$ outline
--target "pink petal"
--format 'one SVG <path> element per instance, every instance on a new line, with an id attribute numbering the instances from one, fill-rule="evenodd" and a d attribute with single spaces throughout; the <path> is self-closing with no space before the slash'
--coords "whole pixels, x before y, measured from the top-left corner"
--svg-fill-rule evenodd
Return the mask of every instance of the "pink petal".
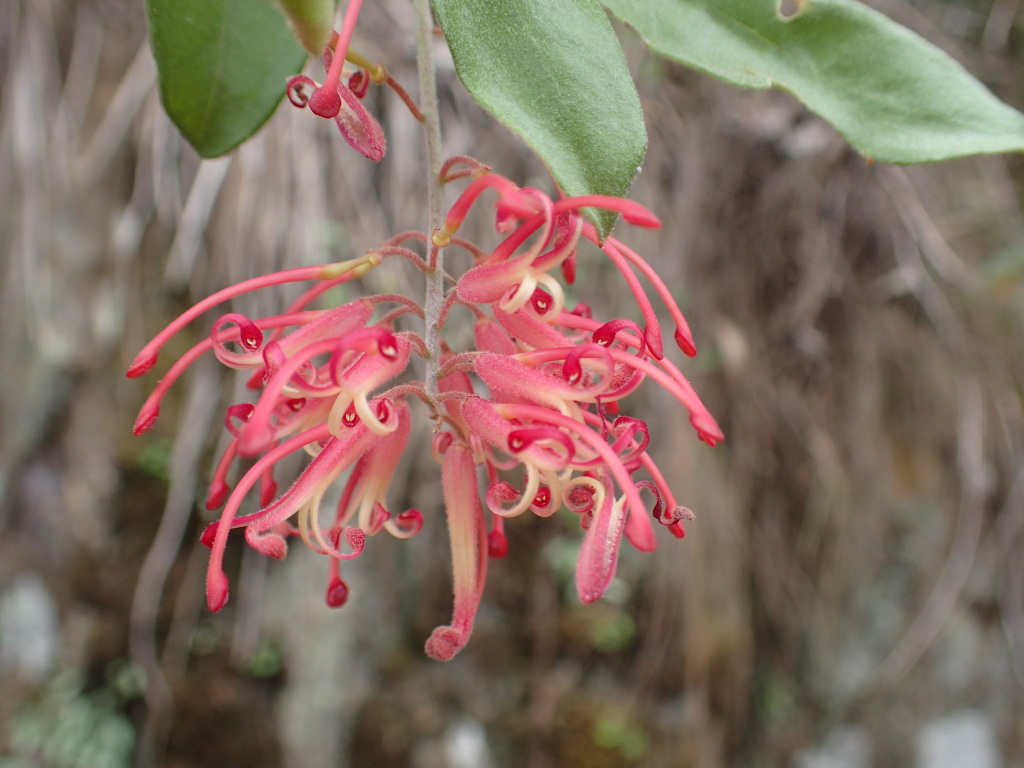
<path id="1" fill-rule="evenodd" d="M 453 566 L 454 611 L 451 624 L 436 628 L 424 646 L 427 655 L 437 660 L 448 661 L 458 653 L 469 639 L 481 598 L 485 578 L 488 549 L 483 511 L 477 488 L 476 469 L 471 452 L 465 445 L 453 444 L 445 454 L 442 466 L 442 483 L 445 501 Z"/>
<path id="2" fill-rule="evenodd" d="M 603 481 L 605 488 L 605 497 L 600 510 L 594 515 L 594 519 L 586 532 L 577 562 L 576 577 L 578 591 L 581 601 L 585 603 L 594 602 L 602 597 L 615 575 L 621 539 L 627 518 L 624 504 L 615 502 L 613 485 L 607 475 Z"/>
<path id="3" fill-rule="evenodd" d="M 360 100 L 345 86 L 339 83 L 338 91 L 342 99 L 341 107 L 335 119 L 341 133 L 348 143 L 365 157 L 376 162 L 381 160 L 386 150 L 386 140 L 380 124 L 365 108 Z"/>

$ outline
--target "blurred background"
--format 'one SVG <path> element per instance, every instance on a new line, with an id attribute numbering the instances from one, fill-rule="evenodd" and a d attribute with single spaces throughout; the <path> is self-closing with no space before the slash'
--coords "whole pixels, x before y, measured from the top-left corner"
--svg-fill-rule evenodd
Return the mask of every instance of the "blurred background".
<path id="1" fill-rule="evenodd" d="M 581 531 L 571 518 L 511 520 L 509 558 L 493 562 L 476 631 L 468 647 L 448 665 L 427 660 L 421 644 L 450 614 L 450 565 L 436 469 L 422 428 L 392 484 L 390 503 L 424 510 L 427 527 L 408 543 L 377 537 L 345 570 L 351 601 L 337 612 L 323 605 L 327 562 L 298 546 L 280 565 L 238 546 L 228 553 L 233 601 L 216 617 L 204 608 L 201 500 L 223 439 L 222 408 L 243 398 L 241 383 L 215 364 L 199 365 L 175 388 L 154 431 L 139 439 L 130 432 L 138 408 L 174 355 L 209 332 L 210 317 L 196 324 L 148 377 L 131 382 L 123 373 L 141 345 L 182 309 L 227 284 L 284 267 L 351 258 L 401 230 L 423 227 L 422 136 L 399 101 L 384 91 L 367 98 L 388 134 L 388 155 L 376 166 L 347 148 L 332 124 L 285 105 L 258 136 L 226 159 L 201 163 L 160 111 L 141 0 L 0 0 L 0 767 L 253 766 L 416 768 L 677 768 L 726 766 L 984 768 L 1024 766 L 1024 294 L 1024 226 L 1019 203 L 1024 164 L 1019 156 L 967 159 L 929 168 L 872 166 L 786 94 L 737 90 L 648 56 L 630 31 L 620 29 L 649 120 L 650 150 L 632 194 L 667 222 L 660 232 L 617 231 L 659 269 L 686 310 L 702 354 L 683 365 L 728 436 L 714 451 L 698 442 L 681 410 L 655 387 L 635 397 L 635 414 L 652 420 L 653 449 L 680 499 L 698 515 L 681 543 L 663 535 L 653 555 L 626 549 L 608 598 L 584 608 L 571 581 Z M 944 48 L 1012 105 L 1024 107 L 1024 17 L 1021 0 L 876 0 L 872 4 Z M 520 183 L 552 189 L 540 162 L 465 96 L 438 41 L 446 154 L 469 153 Z M 403 0 L 384 0 L 364 9 L 355 43 L 415 92 L 413 13 Z M 620 279 L 593 253 L 583 254 L 572 300 L 585 300 L 609 317 L 634 313 Z M 401 265 L 389 263 L 332 300 L 347 301 L 358 291 L 419 293 L 419 279 Z M 269 315 L 298 287 L 237 300 L 235 311 Z"/>

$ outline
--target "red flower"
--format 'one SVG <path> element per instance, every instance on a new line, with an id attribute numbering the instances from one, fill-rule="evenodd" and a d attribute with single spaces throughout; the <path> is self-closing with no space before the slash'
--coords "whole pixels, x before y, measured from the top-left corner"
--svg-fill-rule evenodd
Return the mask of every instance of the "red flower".
<path id="1" fill-rule="evenodd" d="M 449 660 L 467 643 L 481 598 L 489 558 L 506 554 L 505 520 L 529 512 L 547 518 L 564 508 L 577 515 L 584 533 L 576 571 L 577 590 L 584 603 L 599 600 L 614 577 L 623 536 L 641 551 L 656 549 L 654 520 L 680 538 L 690 512 L 679 504 L 648 451 L 649 425 L 621 413 L 626 400 L 644 381 L 653 380 L 682 403 L 699 438 L 714 446 L 724 435 L 685 377 L 663 352 L 660 323 L 634 272 L 637 268 L 649 279 L 675 319 L 677 343 L 688 356 L 696 351 L 678 306 L 649 265 L 614 237 L 600 242 L 581 209 L 596 206 L 620 212 L 627 222 L 654 228 L 658 219 L 634 202 L 597 196 L 555 200 L 476 167 L 473 180 L 429 241 L 435 247 L 451 245 L 468 249 L 476 261 L 451 290 L 438 324 L 441 330 L 456 305 L 470 309 L 475 319 L 474 346 L 457 352 L 445 346 L 436 382 L 417 381 L 418 362 L 429 354 L 421 336 L 395 325 L 403 314 L 424 315 L 417 303 L 399 296 L 369 296 L 332 309 L 308 309 L 314 299 L 335 284 L 361 276 L 390 256 L 405 256 L 425 270 L 425 260 L 400 245 L 403 239 L 429 239 L 406 234 L 351 262 L 287 271 L 225 289 L 183 315 L 145 347 L 128 372 L 137 377 L 152 367 L 164 342 L 201 313 L 246 291 L 290 281 L 320 280 L 281 315 L 254 319 L 230 312 L 215 322 L 212 334 L 176 362 L 141 410 L 135 432 L 147 431 L 157 419 L 161 397 L 191 362 L 210 350 L 226 365 L 246 372 L 256 399 L 227 409 L 226 425 L 233 437 L 215 471 L 206 506 L 224 511 L 202 536 L 212 550 L 206 591 L 210 608 L 219 611 L 228 599 L 228 581 L 221 566 L 230 531 L 243 527 L 248 545 L 273 558 L 285 557 L 288 537 L 299 536 L 313 550 L 330 558 L 326 600 L 332 607 L 344 604 L 349 590 L 340 576 L 340 562 L 358 556 L 368 537 L 385 530 L 402 539 L 418 532 L 426 521 L 417 509 L 394 515 L 387 506 L 387 488 L 409 440 L 412 416 L 409 397 L 425 401 L 434 422 L 433 454 L 439 461 L 455 576 L 453 621 L 433 631 L 425 650 L 433 658 Z M 574 261 L 587 240 L 614 262 L 639 303 L 645 326 L 623 319 L 595 320 L 586 305 L 567 313 L 561 284 L 552 271 Z M 470 209 L 488 189 L 497 193 L 497 228 L 505 238 L 490 252 L 454 237 Z M 280 460 L 301 449 L 313 457 L 294 483 L 280 495 L 272 474 Z M 327 521 L 320 509 L 328 488 L 348 472 L 338 506 Z M 255 460 L 233 490 L 225 480 L 237 456 Z M 242 514 L 243 500 L 259 484 L 260 509 Z M 644 490 L 655 499 L 650 507 L 642 500 Z"/>

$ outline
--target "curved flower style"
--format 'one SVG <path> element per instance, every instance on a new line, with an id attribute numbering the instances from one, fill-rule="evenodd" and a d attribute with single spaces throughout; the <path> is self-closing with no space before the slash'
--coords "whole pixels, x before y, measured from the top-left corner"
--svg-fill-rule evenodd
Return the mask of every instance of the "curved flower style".
<path id="1" fill-rule="evenodd" d="M 146 346 L 128 371 L 131 377 L 147 372 L 166 341 L 198 315 L 243 292 L 286 282 L 319 280 L 281 315 L 256 319 L 229 312 L 214 322 L 212 333 L 175 363 L 143 406 L 134 430 L 141 434 L 155 423 L 163 395 L 191 362 L 211 350 L 224 365 L 246 372 L 256 401 L 230 406 L 224 422 L 232 437 L 213 474 L 206 507 L 223 511 L 201 537 L 211 549 L 206 595 L 211 610 L 221 610 L 229 596 L 222 560 L 232 529 L 243 528 L 247 544 L 269 557 L 284 558 L 290 536 L 330 559 L 326 602 L 335 608 L 345 603 L 349 591 L 340 574 L 341 561 L 357 557 L 369 537 L 385 530 L 400 539 L 415 535 L 427 521 L 416 508 L 393 515 L 386 494 L 413 429 L 410 398 L 425 402 L 434 422 L 433 454 L 439 461 L 455 579 L 452 623 L 437 628 L 426 642 L 426 654 L 443 661 L 452 658 L 468 641 L 483 591 L 488 561 L 506 554 L 505 521 L 528 512 L 549 518 L 565 507 L 585 531 L 575 574 L 579 595 L 583 602 L 600 600 L 614 576 L 623 537 L 641 551 L 653 551 L 658 543 L 653 520 L 681 539 L 690 511 L 680 505 L 648 450 L 649 425 L 622 412 L 626 400 L 644 381 L 653 380 L 682 403 L 699 438 L 713 447 L 724 435 L 681 371 L 667 358 L 660 321 L 635 271 L 649 280 L 675 323 L 674 339 L 686 356 L 697 353 L 690 330 L 665 284 L 639 255 L 612 236 L 601 242 L 581 211 L 587 206 L 614 210 L 634 226 L 657 227 L 658 219 L 634 202 L 599 196 L 553 199 L 537 189 L 525 189 L 461 157 L 443 168 L 443 180 L 473 177 L 439 229 L 428 236 L 406 232 L 351 262 L 281 272 L 221 291 L 186 313 Z M 453 310 L 469 309 L 475 321 L 473 348 L 454 351 L 445 342 L 435 382 L 416 380 L 417 360 L 428 357 L 428 346 L 415 332 L 400 329 L 403 316 L 425 314 L 416 303 L 398 295 L 369 296 L 330 309 L 310 309 L 314 300 L 334 285 L 360 277 L 390 256 L 404 256 L 425 270 L 428 262 L 400 243 L 420 239 L 432 250 L 450 245 L 468 250 L 475 260 L 447 296 L 438 326 L 442 332 Z M 560 278 L 571 282 L 582 245 L 589 242 L 612 261 L 639 305 L 644 325 L 625 319 L 597 320 L 585 304 L 567 312 Z M 503 239 L 490 251 L 455 237 L 463 221 L 485 192 L 496 193 L 496 229 Z M 301 449 L 312 457 L 290 488 L 279 494 L 273 472 L 280 460 Z M 334 484 L 342 485 L 332 520 L 324 522 L 320 507 Z M 228 479 L 238 457 L 254 460 L 232 489 Z M 247 494 L 259 485 L 258 510 L 242 512 Z"/>

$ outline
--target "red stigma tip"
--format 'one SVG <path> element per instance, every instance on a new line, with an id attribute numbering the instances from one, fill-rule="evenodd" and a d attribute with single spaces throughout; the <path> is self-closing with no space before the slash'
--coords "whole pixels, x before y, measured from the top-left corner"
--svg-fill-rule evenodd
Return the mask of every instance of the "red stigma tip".
<path id="1" fill-rule="evenodd" d="M 140 355 L 135 359 L 126 372 L 127 378 L 137 378 L 142 376 L 150 370 L 156 363 L 158 358 L 156 354 L 146 356 Z"/>
<path id="2" fill-rule="evenodd" d="M 278 486 L 276 482 L 271 478 L 265 482 L 261 482 L 259 495 L 261 507 L 267 507 L 273 502 L 277 495 Z"/>
<path id="3" fill-rule="evenodd" d="M 675 333 L 675 340 L 680 349 L 689 357 L 694 357 L 697 353 L 697 349 L 692 338 L 687 334 L 684 333 L 678 328 Z"/>
<path id="4" fill-rule="evenodd" d="M 563 261 L 561 265 L 562 274 L 566 282 L 571 285 L 575 282 L 576 276 L 576 262 L 577 260 L 575 252 L 574 252 Z"/>
<path id="5" fill-rule="evenodd" d="M 332 608 L 339 608 L 346 604 L 349 596 L 349 589 L 346 583 L 340 578 L 333 578 L 329 584 L 326 593 L 326 604 Z"/>
<path id="6" fill-rule="evenodd" d="M 624 220 L 633 225 L 648 228 L 660 228 L 661 224 L 660 219 L 647 209 L 637 204 L 633 205 L 623 205 L 622 216 Z"/>
<path id="7" fill-rule="evenodd" d="M 211 484 L 205 504 L 206 509 L 211 511 L 219 508 L 224 502 L 230 491 L 230 487 L 222 480 Z M 212 547 L 212 535 L 209 542 L 202 540 L 208 547 Z M 206 531 L 202 536 L 206 537 Z"/>
<path id="8" fill-rule="evenodd" d="M 717 423 L 709 413 L 696 412 L 691 414 L 690 421 L 692 426 L 697 432 L 700 439 L 711 447 L 715 447 L 720 442 L 724 441 L 725 437 L 721 429 Z"/>
<path id="9" fill-rule="evenodd" d="M 160 411 L 158 406 L 147 408 L 144 406 L 140 412 L 133 426 L 133 435 L 139 436 L 150 430 L 158 419 Z"/>
<path id="10" fill-rule="evenodd" d="M 488 556 L 493 559 L 501 559 L 507 556 L 508 550 L 508 541 L 505 535 L 497 531 L 491 531 L 488 535 L 487 540 Z"/>
<path id="11" fill-rule="evenodd" d="M 228 600 L 229 594 L 229 583 L 225 574 L 221 571 L 209 572 L 207 580 L 207 601 L 209 609 L 215 613 L 220 611 L 224 606 Z"/>

